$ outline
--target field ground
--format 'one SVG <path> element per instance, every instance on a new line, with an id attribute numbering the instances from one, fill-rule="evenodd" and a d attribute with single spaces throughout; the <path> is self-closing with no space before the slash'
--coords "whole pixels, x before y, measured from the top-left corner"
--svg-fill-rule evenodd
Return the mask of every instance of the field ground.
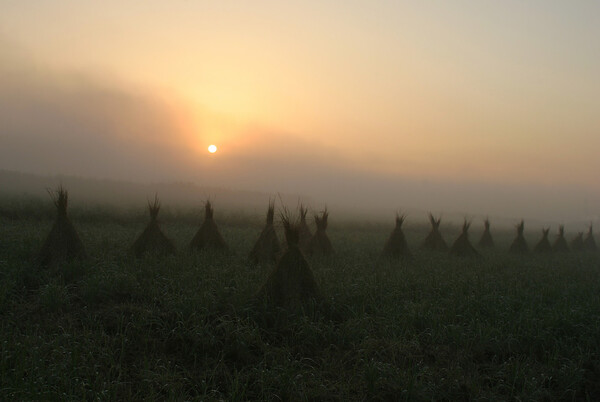
<path id="1" fill-rule="evenodd" d="M 260 232 L 262 217 L 216 216 L 224 237 L 232 248 L 231 255 L 190 254 L 184 251 L 200 222 L 191 214 L 164 214 L 163 229 L 181 250 L 176 257 L 135 259 L 126 251 L 147 223 L 145 215 L 109 210 L 73 210 L 71 216 L 88 251 L 89 259 L 44 270 L 36 267 L 33 259 L 52 223 L 52 209 L 16 208 L 13 214 L 5 204 L 0 221 L 0 400 L 412 400 L 597 400 L 600 396 L 600 255 L 573 253 L 562 255 L 515 257 L 505 252 L 514 233 L 497 233 L 498 250 L 476 259 L 457 259 L 444 254 L 417 252 L 413 260 L 401 263 L 381 263 L 377 257 L 393 225 L 336 225 L 333 211 L 329 235 L 337 252 L 331 259 L 309 259 L 324 298 L 300 311 L 284 311 L 255 301 L 254 296 L 272 268 L 247 266 L 244 258 Z M 427 227 L 408 227 L 407 238 L 413 251 L 426 234 Z M 449 243 L 459 232 L 442 230 Z M 472 238 L 477 239 L 480 231 L 474 229 Z"/>

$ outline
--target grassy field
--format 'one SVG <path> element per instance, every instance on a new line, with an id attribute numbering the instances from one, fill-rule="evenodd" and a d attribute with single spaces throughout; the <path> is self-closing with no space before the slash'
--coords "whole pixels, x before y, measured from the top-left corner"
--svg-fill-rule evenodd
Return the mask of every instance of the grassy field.
<path id="1" fill-rule="evenodd" d="M 527 400 L 597 400 L 600 396 L 600 255 L 573 253 L 562 255 L 514 257 L 505 252 L 514 233 L 495 233 L 499 249 L 472 260 L 416 251 L 413 261 L 401 263 L 378 263 L 378 255 L 394 224 L 391 218 L 388 226 L 336 223 L 333 210 L 329 234 L 337 253 L 330 259 L 309 259 L 324 298 L 300 311 L 285 311 L 256 302 L 253 296 L 265 280 L 272 267 L 251 267 L 244 261 L 261 228 L 262 217 L 246 217 L 240 214 L 216 215 L 223 235 L 233 250 L 230 255 L 189 254 L 184 250 L 199 224 L 198 212 L 165 211 L 162 228 L 181 250 L 176 257 L 134 259 L 127 250 L 146 224 L 145 211 L 130 212 L 107 208 L 74 209 L 70 213 L 90 256 L 87 260 L 47 269 L 37 268 L 33 260 L 53 221 L 52 207 L 34 204 L 3 204 L 0 221 L 0 399 L 5 400 Z M 427 233 L 427 227 L 408 227 L 406 234 L 413 251 Z M 442 227 L 449 243 L 460 231 Z M 473 230 L 475 240 L 480 232 Z"/>

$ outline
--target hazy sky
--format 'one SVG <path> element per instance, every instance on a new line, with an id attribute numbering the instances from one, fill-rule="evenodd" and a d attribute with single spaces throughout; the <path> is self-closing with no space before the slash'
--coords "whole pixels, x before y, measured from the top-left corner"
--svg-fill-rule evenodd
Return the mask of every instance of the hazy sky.
<path id="1" fill-rule="evenodd" d="M 469 206 L 484 214 L 490 187 L 501 193 L 518 188 L 550 188 L 557 193 L 556 210 L 565 207 L 563 192 L 578 199 L 567 206 L 587 205 L 587 216 L 599 213 L 588 205 L 600 199 L 600 73 L 600 1 L 377 1 L 115 1 L 1 0 L 0 11 L 0 168 L 145 180 L 183 180 L 268 191 L 299 191 L 328 200 L 347 199 L 349 191 L 389 194 L 389 186 L 426 181 L 469 194 Z M 456 208 L 467 199 L 459 196 L 451 207 L 436 199 L 432 208 Z M 479 190 L 487 192 L 480 204 L 472 203 Z M 205 148 L 214 142 L 220 150 L 209 156 Z M 530 206 L 542 202 L 531 189 Z M 413 193 L 409 202 L 420 203 Z M 348 191 L 335 193 L 336 185 Z M 499 204 L 490 209 L 503 212 Z"/>

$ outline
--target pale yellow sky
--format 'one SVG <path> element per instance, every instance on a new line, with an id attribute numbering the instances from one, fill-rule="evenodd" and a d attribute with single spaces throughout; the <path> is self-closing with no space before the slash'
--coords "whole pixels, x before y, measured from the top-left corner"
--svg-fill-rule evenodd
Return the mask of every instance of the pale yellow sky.
<path id="1" fill-rule="evenodd" d="M 313 157 L 337 168 L 407 178 L 511 184 L 577 185 L 600 194 L 598 181 L 600 138 L 600 26 L 595 19 L 600 13 L 600 3 L 594 1 L 566 2 L 537 0 L 525 2 L 513 0 L 492 3 L 471 0 L 407 2 L 315 1 L 263 1 L 241 2 L 184 1 L 104 2 L 46 0 L 33 2 L 7 1 L 0 3 L 0 36 L 11 59 L 20 52 L 33 73 L 19 77 L 25 82 L 33 76 L 60 86 L 76 75 L 125 93 L 133 93 L 168 104 L 170 122 L 179 133 L 162 134 L 193 153 L 185 157 L 212 166 L 226 160 L 231 164 L 220 168 L 234 172 L 234 164 L 253 155 L 267 161 L 295 153 L 296 143 L 309 163 Z M 208 156 L 205 147 L 214 142 L 219 146 L 219 159 Z M 121 131 L 125 114 L 115 124 Z M 136 140 L 145 141 L 141 129 Z M 14 78 L 4 76 L 5 84 Z"/>

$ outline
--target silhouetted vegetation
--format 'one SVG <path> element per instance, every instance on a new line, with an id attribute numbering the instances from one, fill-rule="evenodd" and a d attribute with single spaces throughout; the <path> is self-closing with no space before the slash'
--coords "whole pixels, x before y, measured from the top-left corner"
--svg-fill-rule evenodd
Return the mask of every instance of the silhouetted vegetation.
<path id="1" fill-rule="evenodd" d="M 569 248 L 566 240 L 564 236 L 564 226 L 562 225 L 560 226 L 559 227 L 559 232 L 557 237 L 555 241 L 552 246 L 552 251 L 559 252 L 565 252 L 569 251 Z"/>
<path id="2" fill-rule="evenodd" d="M 259 293 L 259 298 L 266 298 L 268 302 L 284 307 L 297 305 L 318 298 L 319 294 L 318 288 L 312 272 L 308 264 L 299 247 L 300 234 L 298 224 L 292 221 L 289 214 L 285 213 L 282 216 L 282 223 L 284 228 L 287 248 L 274 270 L 270 275 L 265 284 L 261 289 Z"/>
<path id="3" fill-rule="evenodd" d="M 281 250 L 281 246 L 274 226 L 274 217 L 275 211 L 274 202 L 270 200 L 267 212 L 266 224 L 250 253 L 250 261 L 255 264 L 264 263 L 274 263 Z"/>
<path id="4" fill-rule="evenodd" d="M 494 247 L 494 243 L 490 230 L 490 223 L 489 219 L 486 218 L 484 222 L 484 231 L 477 245 L 481 248 L 492 248 Z"/>
<path id="5" fill-rule="evenodd" d="M 593 228 L 591 224 L 590 225 L 586 237 L 584 240 L 584 246 L 585 250 L 594 252 L 597 251 L 597 247 L 593 233 Z"/>
<path id="6" fill-rule="evenodd" d="M 550 229 L 549 228 L 546 228 L 542 229 L 542 237 L 539 242 L 538 242 L 534 248 L 534 251 L 540 253 L 548 253 L 552 251 L 552 247 L 548 238 Z"/>
<path id="7" fill-rule="evenodd" d="M 575 238 L 574 237 L 570 244 L 570 248 L 574 251 L 580 251 L 584 250 L 583 232 L 578 232 L 578 233 Z"/>
<path id="8" fill-rule="evenodd" d="M 522 220 L 516 227 L 517 231 L 517 235 L 510 247 L 509 250 L 511 253 L 520 254 L 524 254 L 529 252 L 529 248 L 524 236 L 524 221 Z"/>
<path id="9" fill-rule="evenodd" d="M 304 207 L 304 205 L 300 204 L 299 209 L 299 216 L 300 220 L 298 224 L 299 238 L 299 245 L 300 249 L 304 252 L 308 252 L 310 248 L 310 244 L 312 237 L 312 233 L 308 226 L 306 221 L 306 217 L 308 212 L 308 208 Z"/>
<path id="10" fill-rule="evenodd" d="M 403 257 L 411 257 L 411 253 L 408 246 L 405 236 L 402 230 L 402 226 L 406 216 L 397 214 L 395 222 L 395 227 L 385 244 L 383 250 L 382 255 L 387 258 L 396 259 Z"/>
<path id="11" fill-rule="evenodd" d="M 148 202 L 148 209 L 150 217 L 150 221 L 145 229 L 135 241 L 132 247 L 134 253 L 138 258 L 148 253 L 164 255 L 172 255 L 176 253 L 175 247 L 162 231 L 158 224 L 158 214 L 160 210 L 160 203 L 157 195 L 156 195 L 153 202 Z"/>
<path id="12" fill-rule="evenodd" d="M 454 242 L 450 249 L 450 254 L 463 257 L 466 256 L 476 256 L 480 254 L 477 251 L 472 245 L 469 240 L 468 235 L 468 231 L 471 224 L 465 220 L 463 224 L 462 231 L 458 238 Z"/>
<path id="13" fill-rule="evenodd" d="M 212 250 L 222 252 L 228 250 L 228 247 L 224 239 L 220 233 L 214 219 L 214 211 L 209 200 L 205 204 L 205 216 L 202 224 L 190 243 L 190 249 L 195 250 Z"/>
<path id="14" fill-rule="evenodd" d="M 311 239 L 309 246 L 309 255 L 315 255 L 328 256 L 333 254 L 334 250 L 326 231 L 328 223 L 328 218 L 329 214 L 326 208 L 321 214 L 321 216 L 315 215 L 314 219 L 315 219 L 316 230 L 314 234 Z"/>
<path id="15" fill-rule="evenodd" d="M 381 247 L 389 238 L 389 228 L 368 223 L 348 225 L 332 222 L 326 230 L 337 251 L 332 258 L 305 258 L 298 246 L 299 235 L 290 221 L 283 221 L 288 253 L 277 266 L 259 265 L 250 269 L 245 261 L 264 219 L 228 214 L 218 222 L 223 237 L 230 245 L 230 253 L 180 253 L 163 259 L 150 255 L 138 260 L 127 253 L 128 245 L 148 218 L 139 211 L 98 214 L 86 219 L 86 207 L 71 208 L 88 257 L 61 260 L 49 269 L 38 268 L 38 251 L 44 242 L 43 229 L 53 223 L 54 216 L 37 217 L 32 203 L 32 213 L 13 218 L 0 217 L 0 400 L 299 400 L 562 400 L 595 400 L 600 391 L 596 380 L 600 359 L 600 297 L 599 254 L 591 252 L 515 255 L 507 252 L 514 233 L 499 228 L 493 233 L 497 248 L 480 250 L 480 258 L 460 259 L 414 247 L 412 259 L 379 259 Z M 181 249 L 198 229 L 191 212 L 161 214 L 161 226 Z M 417 246 L 429 227 L 402 224 L 407 248 Z M 274 231 L 281 230 L 275 218 Z"/>
<path id="16" fill-rule="evenodd" d="M 45 266 L 76 258 L 81 258 L 85 257 L 85 249 L 74 227 L 67 216 L 68 198 L 68 192 L 61 186 L 55 191 L 49 191 L 55 205 L 57 212 L 56 219 L 39 253 L 39 260 L 41 264 Z"/>
<path id="17" fill-rule="evenodd" d="M 429 218 L 431 226 L 431 230 L 423 242 L 422 247 L 428 249 L 436 251 L 447 251 L 448 247 L 439 230 L 441 222 L 441 217 L 437 219 L 429 212 Z"/>

